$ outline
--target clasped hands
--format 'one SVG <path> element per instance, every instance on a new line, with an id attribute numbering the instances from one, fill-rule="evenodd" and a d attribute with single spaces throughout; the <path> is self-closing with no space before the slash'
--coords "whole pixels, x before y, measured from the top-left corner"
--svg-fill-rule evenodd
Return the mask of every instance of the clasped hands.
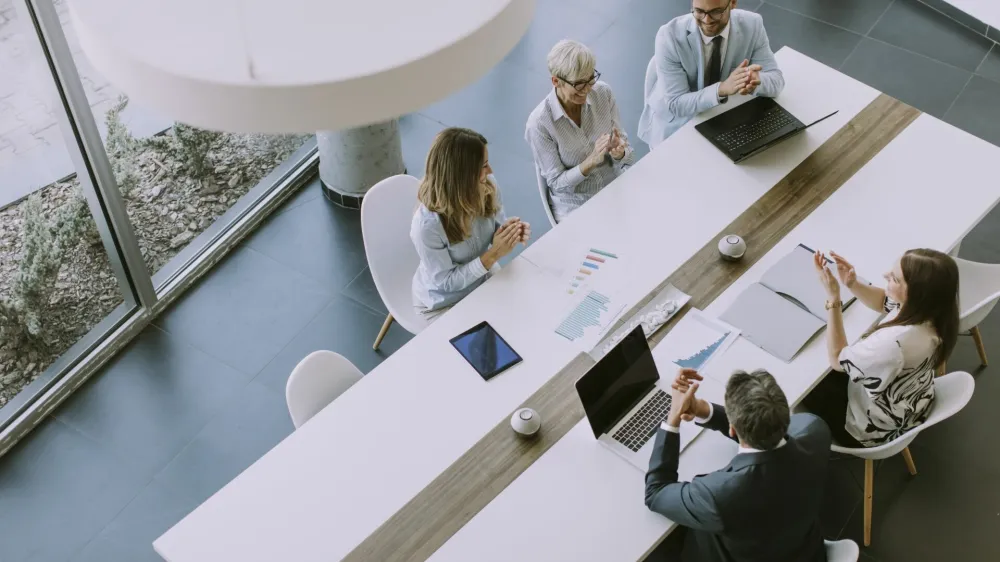
<path id="1" fill-rule="evenodd" d="M 526 245 L 530 238 L 531 232 L 530 224 L 517 217 L 510 217 L 502 224 L 497 227 L 494 233 L 490 247 L 480 257 L 483 267 L 488 270 L 492 268 L 495 263 L 505 256 L 512 252 L 517 244 Z"/>
<path id="2" fill-rule="evenodd" d="M 692 421 L 696 418 L 707 418 L 711 413 L 711 405 L 706 401 L 696 397 L 696 393 L 703 378 L 695 369 L 681 368 L 671 386 L 671 407 L 667 417 L 668 426 L 679 427 L 681 421 Z"/>
<path id="3" fill-rule="evenodd" d="M 492 247 L 496 249 L 501 257 L 509 253 L 518 243 L 523 244 L 527 244 L 531 234 L 530 224 L 517 217 L 510 217 L 501 225 L 496 230 L 492 242 Z"/>
<path id="4" fill-rule="evenodd" d="M 753 64 L 749 64 L 749 60 L 744 59 L 738 67 L 734 69 L 728 78 L 719 85 L 718 92 L 719 96 L 726 97 L 737 94 L 746 95 L 753 94 L 757 88 L 761 83 L 760 77 L 761 65 Z"/>

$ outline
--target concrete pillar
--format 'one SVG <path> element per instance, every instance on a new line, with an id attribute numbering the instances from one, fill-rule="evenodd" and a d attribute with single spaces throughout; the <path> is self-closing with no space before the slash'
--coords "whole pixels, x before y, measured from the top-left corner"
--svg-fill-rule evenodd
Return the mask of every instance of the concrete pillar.
<path id="1" fill-rule="evenodd" d="M 390 176 L 405 173 L 397 118 L 390 121 L 341 131 L 320 131 L 316 133 L 320 158 L 319 171 L 324 194 L 329 200 L 344 207 L 358 209 L 365 192 L 378 182 Z"/>

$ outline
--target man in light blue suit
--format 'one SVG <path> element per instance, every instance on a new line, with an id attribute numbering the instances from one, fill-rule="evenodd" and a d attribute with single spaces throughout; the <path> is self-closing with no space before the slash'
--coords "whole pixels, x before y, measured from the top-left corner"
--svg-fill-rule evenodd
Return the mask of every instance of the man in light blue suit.
<path id="1" fill-rule="evenodd" d="M 644 107 L 639 124 L 638 137 L 654 148 L 697 114 L 728 101 L 729 96 L 738 94 L 776 97 L 784 87 L 784 79 L 771 50 L 761 16 L 755 13 L 735 9 L 738 0 L 692 0 L 692 14 L 678 17 L 661 27 L 656 35 L 654 56 L 649 62 L 645 78 Z"/>

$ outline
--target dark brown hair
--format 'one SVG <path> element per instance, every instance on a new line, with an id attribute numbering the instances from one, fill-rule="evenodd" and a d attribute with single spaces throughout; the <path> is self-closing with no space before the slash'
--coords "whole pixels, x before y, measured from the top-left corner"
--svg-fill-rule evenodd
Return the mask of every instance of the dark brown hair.
<path id="1" fill-rule="evenodd" d="M 897 315 L 891 320 L 882 322 L 865 334 L 864 338 L 878 330 L 886 327 L 916 325 L 928 322 L 933 326 L 941 342 L 933 358 L 934 367 L 940 366 L 950 355 L 956 343 L 959 323 L 959 305 L 958 301 L 959 275 L 957 264 L 949 255 L 935 250 L 921 248 L 906 251 L 901 259 L 901 269 L 906 288 L 906 298 Z"/>
<path id="2" fill-rule="evenodd" d="M 770 450 L 775 448 L 785 436 L 790 423 L 790 409 L 785 395 L 774 377 L 767 370 L 759 369 L 749 373 L 739 370 L 733 373 L 727 383 L 725 393 L 725 405 L 727 415 L 739 438 L 750 447 L 760 450 Z"/>
<path id="3" fill-rule="evenodd" d="M 449 241 L 454 244 L 464 240 L 470 235 L 472 220 L 477 217 L 491 217 L 499 211 L 499 201 L 496 188 L 491 182 L 484 186 L 480 181 L 481 171 L 486 162 L 486 137 L 469 129 L 453 127 L 445 129 L 435 137 L 427 157 L 425 175 L 419 187 L 418 200 L 430 210 L 438 214 Z"/>

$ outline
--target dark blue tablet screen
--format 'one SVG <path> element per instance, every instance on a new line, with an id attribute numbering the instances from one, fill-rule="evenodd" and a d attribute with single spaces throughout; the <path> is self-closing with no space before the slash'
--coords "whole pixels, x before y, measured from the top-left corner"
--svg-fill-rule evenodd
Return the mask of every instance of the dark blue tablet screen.
<path id="1" fill-rule="evenodd" d="M 520 357 L 496 332 L 489 324 L 484 323 L 450 341 L 459 352 L 476 370 L 486 380 L 521 361 Z"/>

